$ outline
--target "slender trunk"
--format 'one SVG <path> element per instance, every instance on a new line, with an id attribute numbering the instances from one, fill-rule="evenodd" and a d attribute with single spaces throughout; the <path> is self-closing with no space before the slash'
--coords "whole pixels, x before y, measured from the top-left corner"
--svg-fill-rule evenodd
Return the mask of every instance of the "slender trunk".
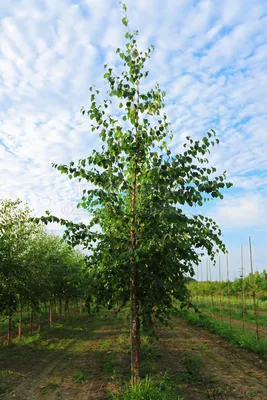
<path id="1" fill-rule="evenodd" d="M 131 189 L 131 210 L 130 233 L 130 242 L 131 256 L 130 263 L 131 267 L 130 288 L 130 308 L 131 312 L 130 325 L 131 351 L 131 368 L 132 382 L 135 387 L 138 384 L 140 372 L 140 360 L 139 356 L 140 348 L 140 322 L 138 318 L 137 305 L 137 271 L 136 256 L 135 252 L 137 247 L 137 237 L 135 213 L 136 211 L 137 185 L 138 164 L 139 148 L 139 139 L 138 135 L 139 125 L 139 84 L 137 81 L 136 91 L 137 95 L 136 116 L 135 126 L 136 130 L 136 138 L 135 136 L 136 144 L 135 161 L 134 174 Z"/>
<path id="2" fill-rule="evenodd" d="M 31 307 L 30 314 L 30 327 L 29 334 L 32 335 L 33 331 L 33 312 Z"/>
<path id="3" fill-rule="evenodd" d="M 41 314 L 39 314 L 38 320 L 38 324 L 37 329 L 40 334 L 41 330 Z"/>
<path id="4" fill-rule="evenodd" d="M 255 329 L 256 339 L 258 343 L 259 340 L 259 330 L 258 326 L 257 309 L 256 299 L 255 288 L 255 278 L 253 275 L 253 265 L 252 248 L 251 239 L 249 236 L 250 259 L 251 271 L 253 282 L 252 291 L 253 301 L 254 311 Z"/>
<path id="5" fill-rule="evenodd" d="M 21 340 L 22 330 L 22 302 L 20 298 L 19 309 L 19 314 L 18 329 L 18 338 L 19 342 Z"/>
<path id="6" fill-rule="evenodd" d="M 59 319 L 61 322 L 62 316 L 62 300 L 60 297 L 59 304 Z"/>
<path id="7" fill-rule="evenodd" d="M 131 355 L 132 381 L 133 385 L 137 385 L 139 378 L 139 341 L 140 343 L 139 334 L 138 324 L 137 317 L 137 309 L 136 288 L 137 284 L 136 280 L 137 272 L 137 268 L 135 259 L 136 241 L 135 218 L 136 191 L 137 171 L 136 167 L 132 186 L 132 207 L 131 230 L 131 254 L 132 252 L 131 261 L 131 269 L 130 292 L 130 297 L 131 319 L 131 330 L 130 328 L 131 336 Z"/>
<path id="8" fill-rule="evenodd" d="M 227 269 L 227 275 L 228 289 L 227 293 L 228 297 L 228 325 L 230 329 L 231 327 L 231 312 L 230 295 L 230 288 L 229 271 L 229 263 L 228 252 L 226 257 Z"/>
<path id="9" fill-rule="evenodd" d="M 68 299 L 69 298 L 65 299 L 64 308 L 64 319 L 68 318 L 67 317 L 69 307 L 68 306 Z"/>
<path id="10" fill-rule="evenodd" d="M 7 338 L 8 342 L 8 346 L 11 346 L 12 344 L 12 317 L 13 316 L 9 315 L 8 320 L 8 334 Z"/>
<path id="11" fill-rule="evenodd" d="M 50 300 L 49 307 L 49 322 L 51 328 L 53 324 L 53 318 L 52 307 L 52 303 Z"/>
<path id="12" fill-rule="evenodd" d="M 80 306 L 79 311 L 80 309 L 80 314 L 82 314 L 83 308 L 83 304 L 81 299 L 80 302 Z"/>

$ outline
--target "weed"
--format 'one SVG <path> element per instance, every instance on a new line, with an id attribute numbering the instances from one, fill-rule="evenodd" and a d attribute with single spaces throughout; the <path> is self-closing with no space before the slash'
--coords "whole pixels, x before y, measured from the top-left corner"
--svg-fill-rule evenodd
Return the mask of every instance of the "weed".
<path id="1" fill-rule="evenodd" d="M 92 380 L 94 377 L 94 373 L 91 371 L 88 372 L 80 371 L 76 373 L 75 373 L 73 377 L 74 381 L 78 383 L 84 383 L 84 382 Z"/>
<path id="2" fill-rule="evenodd" d="M 101 349 L 106 350 L 104 349 L 109 349 L 110 347 L 110 341 L 111 340 L 107 339 L 103 341 L 100 347 Z"/>
<path id="3" fill-rule="evenodd" d="M 187 382 L 196 382 L 200 380 L 200 375 L 201 361 L 199 358 L 190 356 L 190 357 L 184 360 L 183 363 L 186 369 L 186 370 L 183 374 L 183 380 L 185 380 Z"/>
<path id="4" fill-rule="evenodd" d="M 177 393 L 177 388 L 174 387 L 166 382 L 164 386 L 162 381 L 161 384 L 157 384 L 152 381 L 150 377 L 147 377 L 139 383 L 136 387 L 131 384 L 126 385 L 118 394 L 114 394 L 110 393 L 111 399 L 116 400 L 183 400 Z"/>
<path id="5" fill-rule="evenodd" d="M 48 383 L 48 385 L 44 388 L 44 392 L 52 391 L 53 390 L 57 389 L 59 385 L 55 383 Z"/>

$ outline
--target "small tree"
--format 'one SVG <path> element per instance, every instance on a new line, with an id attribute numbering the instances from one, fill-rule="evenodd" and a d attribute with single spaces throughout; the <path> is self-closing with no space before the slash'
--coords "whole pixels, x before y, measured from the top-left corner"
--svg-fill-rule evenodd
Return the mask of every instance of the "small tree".
<path id="1" fill-rule="evenodd" d="M 20 339 L 21 333 L 21 328 L 22 302 L 30 298 L 29 282 L 31 281 L 31 270 L 27 261 L 27 254 L 30 244 L 35 236 L 42 228 L 28 221 L 31 212 L 27 205 L 23 205 L 19 199 L 17 200 L 1 200 L 0 203 L 0 314 L 8 316 L 9 320 L 8 339 L 9 344 L 11 344 L 11 320 L 13 312 L 17 310 L 20 303 L 20 309 L 19 330 L 18 334 Z"/>
<path id="2" fill-rule="evenodd" d="M 102 151 L 93 150 L 89 157 L 66 165 L 54 165 L 58 170 L 72 178 L 83 179 L 93 184 L 93 188 L 85 191 L 78 206 L 86 209 L 92 216 L 90 224 L 75 224 L 50 215 L 41 218 L 43 222 L 53 221 L 66 225 L 65 238 L 74 245 L 83 244 L 85 248 L 90 249 L 89 264 L 94 282 L 94 295 L 98 304 L 107 304 L 111 307 L 119 302 L 124 304 L 130 299 L 132 362 L 132 377 L 134 385 L 139 381 L 139 366 L 140 326 L 150 330 L 156 320 L 167 322 L 175 298 L 184 301 L 188 295 L 185 274 L 194 275 L 193 264 L 198 264 L 205 251 L 213 261 L 216 251 L 226 251 L 220 237 L 222 232 L 213 220 L 201 215 L 189 216 L 184 212 L 183 205 L 200 206 L 212 198 L 222 198 L 221 190 L 232 185 L 225 182 L 225 173 L 215 177 L 216 168 L 208 166 L 206 155 L 211 147 L 219 142 L 214 131 L 208 132 L 202 140 L 193 140 L 188 136 L 184 152 L 180 154 L 173 154 L 166 140 L 171 140 L 170 124 L 164 111 L 165 93 L 161 91 L 158 84 L 146 92 L 142 84 L 149 72 L 144 70 L 145 64 L 154 49 L 153 45 L 143 52 L 138 49 L 136 39 L 138 32 L 127 32 L 124 37 L 128 40 L 125 50 L 117 49 L 117 53 L 123 62 L 124 70 L 117 76 L 113 69 L 106 64 L 104 78 L 111 89 L 102 103 L 98 100 L 99 91 L 91 87 L 91 104 L 89 110 L 82 109 L 83 114 L 87 113 L 91 121 L 91 132 L 97 132 L 103 142 Z M 109 107 L 113 98 L 117 99 L 119 110 L 112 117 Z M 128 28 L 128 22 L 125 5 L 122 6 L 125 13 L 122 23 Z"/>

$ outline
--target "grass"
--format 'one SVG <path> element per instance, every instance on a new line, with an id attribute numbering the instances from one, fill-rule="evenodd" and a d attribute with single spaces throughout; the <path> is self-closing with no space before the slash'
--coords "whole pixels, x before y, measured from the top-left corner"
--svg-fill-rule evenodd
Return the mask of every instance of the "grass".
<path id="1" fill-rule="evenodd" d="M 206 303 L 199 302 L 198 304 L 198 308 L 207 312 L 211 315 L 212 313 L 212 307 L 211 303 L 204 302 Z M 242 320 L 242 308 L 238 311 L 235 309 L 231 308 L 230 313 L 231 318 L 237 320 Z M 252 311 L 248 313 L 247 309 L 244 314 L 244 321 L 250 323 L 254 323 L 254 315 Z M 266 327 L 267 327 L 267 320 L 265 315 L 262 315 L 258 314 L 257 317 L 258 322 L 259 326 Z M 213 309 L 214 313 L 216 314 L 220 314 L 220 308 L 221 307 L 216 304 Z M 228 309 L 224 307 L 223 309 L 222 307 L 222 316 L 224 317 L 228 317 Z"/>
<path id="2" fill-rule="evenodd" d="M 245 331 L 244 332 L 242 328 L 230 327 L 224 321 L 220 327 L 220 321 L 211 318 L 205 315 L 198 314 L 191 310 L 187 311 L 179 311 L 178 314 L 180 317 L 193 324 L 197 326 L 206 328 L 211 332 L 217 334 L 217 335 L 230 341 L 233 345 L 250 350 L 254 352 L 259 354 L 263 359 L 267 360 L 267 339 L 260 337 L 258 343 L 255 336 L 251 331 Z"/>
<path id="3" fill-rule="evenodd" d="M 166 373 L 164 375 L 158 376 L 153 379 L 147 375 L 135 388 L 131 383 L 126 385 L 121 389 L 119 393 L 115 394 L 110 394 L 112 400 L 183 400 L 177 393 L 179 390 L 172 380 L 172 377 Z"/>
<path id="4" fill-rule="evenodd" d="M 193 356 L 186 358 L 183 363 L 185 367 L 185 372 L 183 373 L 182 380 L 188 383 L 195 383 L 199 381 L 200 379 L 200 370 L 202 365 L 201 361 L 198 357 L 194 357 Z"/>
<path id="5" fill-rule="evenodd" d="M 83 383 L 87 381 L 91 381 L 95 376 L 94 372 L 92 371 L 86 371 L 88 372 L 83 371 L 79 371 L 73 375 L 73 380 L 77 383 Z"/>

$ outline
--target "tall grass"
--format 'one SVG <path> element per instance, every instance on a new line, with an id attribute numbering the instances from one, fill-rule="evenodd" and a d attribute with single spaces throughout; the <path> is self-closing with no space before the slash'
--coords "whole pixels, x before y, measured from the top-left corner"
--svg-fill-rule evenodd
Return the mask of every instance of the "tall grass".
<path id="1" fill-rule="evenodd" d="M 164 380 L 158 383 L 154 383 L 151 378 L 147 376 L 147 377 L 140 382 L 136 387 L 131 384 L 127 385 L 117 394 L 111 394 L 111 399 L 114 400 L 184 400 L 177 394 L 178 390 L 175 387 Z"/>

